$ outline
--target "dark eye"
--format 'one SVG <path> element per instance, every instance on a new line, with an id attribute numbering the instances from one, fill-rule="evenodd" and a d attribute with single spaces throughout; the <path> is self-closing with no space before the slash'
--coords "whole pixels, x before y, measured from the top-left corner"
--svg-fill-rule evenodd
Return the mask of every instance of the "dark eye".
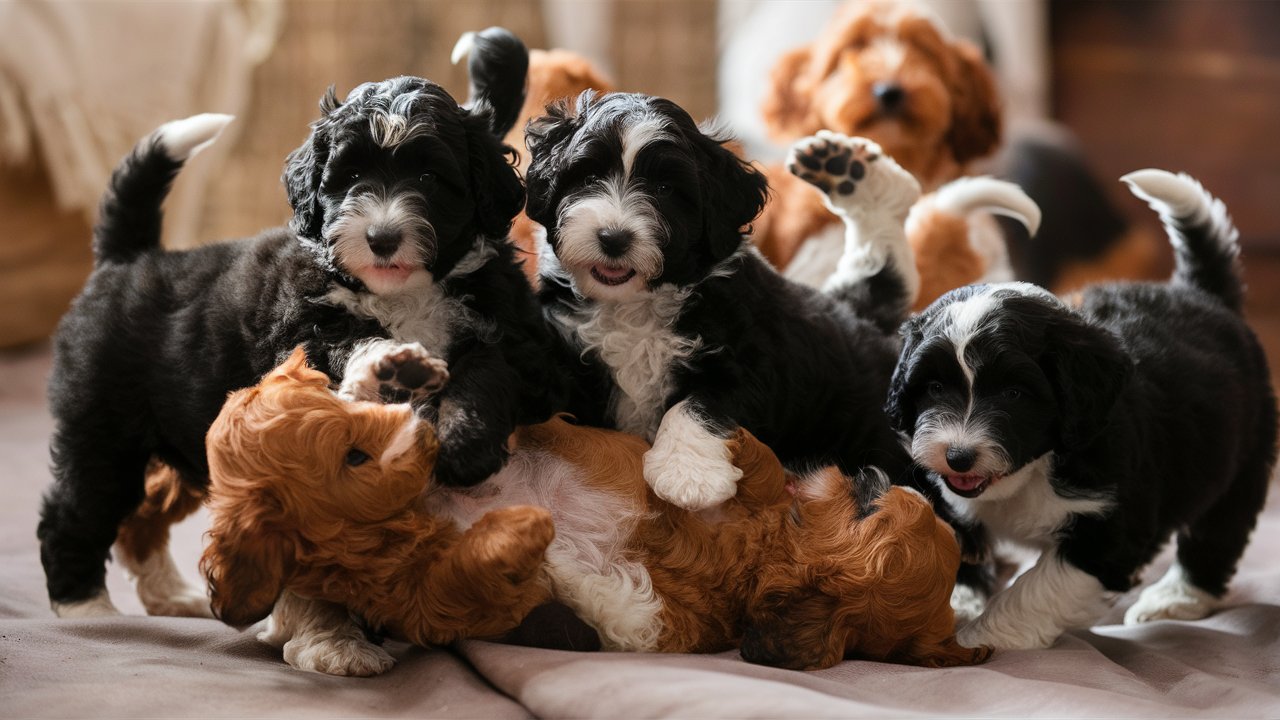
<path id="1" fill-rule="evenodd" d="M 583 182 L 584 185 L 593 185 L 599 183 L 601 179 L 601 176 L 597 174 L 589 174 L 584 177 Z"/>
<path id="2" fill-rule="evenodd" d="M 1020 389 L 1011 387 L 1003 390 L 1001 395 L 1007 400 L 1017 400 L 1022 397 L 1023 393 Z"/>
<path id="3" fill-rule="evenodd" d="M 941 382 L 937 381 L 932 381 L 928 383 L 926 388 L 929 395 L 935 397 L 939 396 L 943 393 L 945 388 Z"/>
<path id="4" fill-rule="evenodd" d="M 656 183 L 653 188 L 654 194 L 659 197 L 669 197 L 674 191 L 673 187 L 667 183 Z"/>
<path id="5" fill-rule="evenodd" d="M 353 184 L 360 180 L 360 172 L 351 172 L 347 174 L 347 179 L 348 183 Z"/>
<path id="6" fill-rule="evenodd" d="M 370 456 L 359 449 L 352 448 L 347 454 L 345 458 L 346 465 L 353 467 L 357 467 L 370 460 Z"/>
<path id="7" fill-rule="evenodd" d="M 435 174 L 430 173 L 422 173 L 418 178 L 418 184 L 423 185 L 429 186 L 434 184 L 436 180 Z"/>

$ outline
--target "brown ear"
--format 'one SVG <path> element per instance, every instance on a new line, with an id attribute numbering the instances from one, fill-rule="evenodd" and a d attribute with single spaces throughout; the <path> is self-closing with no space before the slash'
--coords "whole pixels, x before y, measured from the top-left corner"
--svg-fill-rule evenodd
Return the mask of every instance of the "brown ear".
<path id="1" fill-rule="evenodd" d="M 303 346 L 298 345 L 284 361 L 266 376 L 265 380 L 278 380 L 285 379 L 308 384 L 321 384 L 327 386 L 329 382 L 328 376 L 308 366 L 307 359 Z"/>
<path id="2" fill-rule="evenodd" d="M 815 133 L 820 127 L 820 123 L 814 115 L 811 104 L 812 82 L 807 71 L 812 57 L 811 45 L 786 52 L 772 69 L 762 104 L 762 114 L 767 131 L 775 141 L 788 142 Z"/>
<path id="3" fill-rule="evenodd" d="M 213 613 L 226 624 L 243 628 L 268 616 L 282 591 L 287 577 L 292 570 L 295 550 L 293 541 L 281 533 L 268 530 L 258 524 L 221 516 L 215 506 L 212 529 L 208 533 L 210 541 L 201 558 L 200 567 L 208 581 Z"/>
<path id="4" fill-rule="evenodd" d="M 957 41 L 952 45 L 957 63 L 956 74 L 952 82 L 953 115 L 948 141 L 956 161 L 962 165 L 991 153 L 1000 142 L 1002 127 L 1000 100 L 993 76 L 977 48 L 965 41 Z"/>

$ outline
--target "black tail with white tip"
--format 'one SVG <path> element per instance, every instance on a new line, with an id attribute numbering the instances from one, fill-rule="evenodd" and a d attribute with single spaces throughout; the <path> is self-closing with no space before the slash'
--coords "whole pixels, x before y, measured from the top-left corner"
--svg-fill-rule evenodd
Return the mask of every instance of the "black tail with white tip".
<path id="1" fill-rule="evenodd" d="M 1146 201 L 1160 216 L 1175 252 L 1175 270 L 1171 282 L 1195 287 L 1220 298 L 1226 305 L 1237 312 L 1241 310 L 1244 289 L 1239 266 L 1238 232 L 1222 202 L 1207 192 L 1198 181 L 1186 174 L 1146 168 L 1121 177 L 1136 196 Z"/>
<path id="2" fill-rule="evenodd" d="M 202 114 L 164 124 L 138 143 L 115 169 L 101 201 L 98 220 L 94 233 L 95 262 L 129 262 L 144 253 L 160 248 L 163 213 L 162 205 L 178 172 L 189 158 L 212 142 L 233 118 L 222 114 Z"/>
<path id="3" fill-rule="evenodd" d="M 525 99 L 528 68 L 528 50 L 521 40 L 508 30 L 495 26 L 481 31 L 464 33 L 454 47 L 451 58 L 454 65 L 466 57 L 469 77 L 469 96 L 465 107 L 471 111 L 489 114 L 491 130 L 496 137 L 503 138 L 515 124 Z"/>

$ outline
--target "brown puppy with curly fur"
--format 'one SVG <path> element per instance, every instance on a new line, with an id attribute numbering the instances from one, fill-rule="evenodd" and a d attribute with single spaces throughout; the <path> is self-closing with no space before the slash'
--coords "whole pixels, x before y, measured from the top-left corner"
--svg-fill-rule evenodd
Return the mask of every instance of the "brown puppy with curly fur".
<path id="1" fill-rule="evenodd" d="M 772 71 L 762 109 L 766 127 L 777 142 L 789 143 L 823 129 L 872 139 L 918 180 L 927 194 L 967 174 L 968 164 L 996 150 L 1002 130 L 1000 102 L 993 77 L 977 48 L 964 41 L 952 39 L 931 18 L 898 2 L 852 2 L 846 5 L 813 43 L 786 53 Z M 909 234 L 922 278 L 919 309 L 946 291 L 978 280 L 992 271 L 1003 272 L 1009 263 L 1001 234 L 989 217 L 972 211 L 1003 203 L 999 192 L 986 203 L 957 204 L 924 200 Z M 755 239 L 763 254 L 782 270 L 795 263 L 788 275 L 808 284 L 820 284 L 836 262 L 816 249 L 839 223 L 806 185 L 777 166 L 768 173 L 775 199 L 756 223 Z"/>
<path id="2" fill-rule="evenodd" d="M 432 475 L 438 445 L 431 425 L 418 420 L 408 404 L 394 405 L 341 401 L 329 388 L 329 377 L 308 367 L 301 348 L 256 386 L 232 394 L 207 435 L 212 483 L 209 503 L 213 522 L 201 566 L 209 579 L 214 613 L 228 624 L 243 626 L 266 617 L 283 591 L 343 604 L 372 623 L 419 644 L 447 643 L 459 638 L 497 635 L 516 626 L 525 614 L 548 598 L 538 572 L 554 532 L 549 514 L 540 508 L 512 507 L 490 513 L 464 531 L 448 520 L 425 511 L 418 502 Z"/>
<path id="3" fill-rule="evenodd" d="M 747 660 L 800 669 L 825 668 L 848 656 L 939 666 L 982 662 L 991 650 L 957 645 L 949 599 L 960 556 L 956 540 L 922 497 L 902 488 L 889 489 L 861 521 L 848 481 L 832 469 L 803 479 L 787 475 L 773 453 L 743 430 L 731 441 L 734 463 L 744 473 L 735 497 L 710 511 L 688 512 L 661 501 L 647 488 L 641 468 L 648 445 L 633 435 L 572 425 L 561 419 L 517 430 L 508 466 L 479 487 L 467 490 L 438 487 L 429 481 L 435 445 L 432 430 L 402 406 L 344 402 L 327 389 L 327 380 L 296 356 L 254 388 L 233 395 L 209 435 L 214 529 L 202 565 L 210 579 L 216 614 L 236 625 L 264 616 L 281 590 L 336 602 L 399 635 L 421 644 L 501 634 L 549 596 L 561 601 L 597 630 L 606 649 L 672 652 L 716 652 L 740 645 Z"/>

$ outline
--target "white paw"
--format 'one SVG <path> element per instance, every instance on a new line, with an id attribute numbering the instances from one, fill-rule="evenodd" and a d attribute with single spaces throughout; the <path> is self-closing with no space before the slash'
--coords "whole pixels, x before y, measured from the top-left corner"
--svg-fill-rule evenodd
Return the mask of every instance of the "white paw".
<path id="1" fill-rule="evenodd" d="M 1163 619 L 1178 620 L 1196 620 L 1206 617 L 1216 609 L 1219 599 L 1192 584 L 1181 567 L 1176 562 L 1161 580 L 1143 590 L 1139 598 L 1125 613 L 1124 621 L 1126 625 L 1134 625 Z"/>
<path id="2" fill-rule="evenodd" d="M 983 594 L 966 585 L 958 584 L 953 588 L 950 602 L 955 614 L 957 627 L 971 622 L 981 615 L 986 605 L 986 599 Z"/>
<path id="3" fill-rule="evenodd" d="M 1012 630 L 994 630 L 985 625 L 981 617 L 960 627 L 956 634 L 958 644 L 970 648 L 988 646 L 1000 650 L 1037 649 L 1047 648 L 1053 645 L 1059 634 L 1047 636 L 1035 628 L 1028 628 L 1022 631 Z"/>
<path id="4" fill-rule="evenodd" d="M 732 457 L 726 441 L 708 431 L 689 408 L 688 401 L 680 401 L 666 413 L 659 428 L 653 446 L 644 456 L 644 476 L 647 483 L 660 498 L 674 505 L 689 510 L 702 510 L 716 506 L 735 496 L 742 471 L 732 464 Z"/>
<path id="5" fill-rule="evenodd" d="M 788 170 L 823 193 L 826 203 L 832 211 L 840 215 L 887 212 L 902 221 L 911 206 L 921 195 L 920 185 L 911 174 L 902 168 L 873 141 L 823 130 L 815 135 L 798 141 L 792 146 L 787 159 Z"/>
<path id="6" fill-rule="evenodd" d="M 347 363 L 339 393 L 341 397 L 351 400 L 395 403 L 414 402 L 426 398 L 440 389 L 448 380 L 447 363 L 433 356 L 419 343 L 399 343 L 389 340 L 377 340 L 365 344 L 356 350 Z"/>
<path id="7" fill-rule="evenodd" d="M 300 670 L 317 672 L 331 675 L 367 677 L 380 674 L 390 669 L 395 663 L 395 659 L 381 647 L 359 637 L 342 634 L 321 633 L 303 635 L 287 641 L 283 647 L 283 657 L 289 665 Z"/>
<path id="8" fill-rule="evenodd" d="M 105 588 L 94 596 L 85 600 L 71 603 L 53 603 L 52 608 L 58 617 L 68 619 L 95 618 L 119 616 L 120 612 L 111 602 L 108 592 Z"/>
<path id="9" fill-rule="evenodd" d="M 210 600 L 204 590 L 188 583 L 178 570 L 166 545 L 155 549 L 145 561 L 138 562 L 120 547 L 117 556 L 129 575 L 135 580 L 138 597 L 149 615 L 158 616 L 212 618 Z"/>

